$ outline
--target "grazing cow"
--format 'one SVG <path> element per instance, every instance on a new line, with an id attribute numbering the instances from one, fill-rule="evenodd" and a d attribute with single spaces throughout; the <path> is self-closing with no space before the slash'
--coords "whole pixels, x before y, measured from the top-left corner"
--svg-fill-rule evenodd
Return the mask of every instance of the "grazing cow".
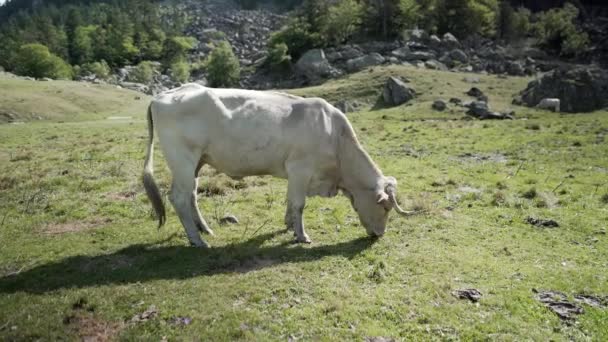
<path id="1" fill-rule="evenodd" d="M 385 177 L 362 147 L 345 115 L 322 99 L 314 98 L 307 99 L 280 93 L 232 89 L 217 89 L 204 87 L 197 84 L 187 84 L 158 95 L 149 106 L 147 115 L 149 138 L 143 176 L 145 189 L 158 217 L 160 227 L 166 220 L 165 210 L 161 196 L 153 178 L 153 146 L 155 125 L 163 153 L 173 176 L 170 199 L 193 246 L 208 247 L 197 231 L 214 234 L 198 210 L 196 193 L 199 170 L 205 163 L 235 179 L 257 175 L 270 175 L 288 179 L 286 221 L 287 230 L 293 229 L 298 243 L 311 243 L 304 229 L 302 216 L 306 196 L 334 197 L 340 189 L 350 200 L 368 234 L 372 236 L 382 236 L 385 232 L 388 213 L 393 208 L 402 215 L 412 214 L 400 208 L 396 200 L 397 181 L 392 177 Z"/>
<path id="2" fill-rule="evenodd" d="M 560 99 L 556 98 L 543 98 L 537 106 L 537 108 L 551 110 L 555 112 L 560 112 Z"/>

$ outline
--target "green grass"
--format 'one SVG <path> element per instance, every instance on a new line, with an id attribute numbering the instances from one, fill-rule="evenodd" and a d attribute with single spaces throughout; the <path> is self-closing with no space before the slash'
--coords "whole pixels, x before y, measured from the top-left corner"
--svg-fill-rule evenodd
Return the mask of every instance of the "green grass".
<path id="1" fill-rule="evenodd" d="M 67 81 L 52 81 L 48 82 L 30 81 L 6 77 L 0 73 L 0 123 L 6 123 L 12 115 L 12 121 L 50 120 L 55 122 L 93 120 L 115 116 L 144 117 L 148 96 L 130 90 L 120 89 L 110 85 L 100 85 Z"/>
<path id="2" fill-rule="evenodd" d="M 608 296 L 608 184 L 608 147 L 603 138 L 608 128 L 608 112 L 579 115 L 562 115 L 515 107 L 528 120 L 502 121 L 466 121 L 458 109 L 455 114 L 433 112 L 429 105 L 437 95 L 463 94 L 471 85 L 458 82 L 466 75 L 401 68 L 378 68 L 318 87 L 293 91 L 311 97 L 376 99 L 379 82 L 389 74 L 408 75 L 417 90 L 425 93 L 414 105 L 348 114 L 365 147 L 386 174 L 398 178 L 401 203 L 408 209 L 424 209 L 428 214 L 405 218 L 392 214 L 387 234 L 377 241 L 369 240 L 345 197 L 309 199 L 304 215 L 313 245 L 292 245 L 292 236 L 282 232 L 286 181 L 265 177 L 252 177 L 238 183 L 204 168 L 201 182 L 200 208 L 217 235 L 208 239 L 211 250 L 190 249 L 176 214 L 170 209 L 168 224 L 158 231 L 140 182 L 147 133 L 144 121 L 37 122 L 0 126 L 0 340 L 69 340 L 93 336 L 127 340 L 278 340 L 363 340 L 367 337 L 382 336 L 405 340 L 608 340 L 608 310 L 583 306 L 585 312 L 568 325 L 534 299 L 533 289 L 562 291 L 571 297 L 580 293 Z M 497 110 L 508 106 L 510 95 L 525 84 L 525 80 L 481 76 L 480 88 L 488 93 Z M 157 146 L 156 177 L 165 193 L 169 187 L 170 175 Z M 452 290 L 475 287 L 484 295 L 477 305 L 454 297 Z M 525 222 L 528 216 L 557 220 L 560 228 L 537 228 Z M 148 321 L 132 324 L 131 319 L 154 305 L 159 313 Z M 241 220 L 237 225 L 219 225 L 216 220 L 229 212 Z M 175 317 L 191 317 L 191 324 L 183 326 L 172 323 Z"/>

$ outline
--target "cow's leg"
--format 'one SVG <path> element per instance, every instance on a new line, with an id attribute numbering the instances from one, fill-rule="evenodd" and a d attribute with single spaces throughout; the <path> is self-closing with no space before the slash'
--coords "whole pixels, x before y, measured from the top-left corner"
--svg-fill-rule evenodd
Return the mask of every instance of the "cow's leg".
<path id="1" fill-rule="evenodd" d="M 167 160 L 172 171 L 173 177 L 170 199 L 175 209 L 186 232 L 188 239 L 193 246 L 200 247 L 208 247 L 207 243 L 200 237 L 194 215 L 193 204 L 196 197 L 196 181 L 194 176 L 195 166 L 184 159 L 181 163 L 176 163 L 167 158 Z"/>
<path id="2" fill-rule="evenodd" d="M 286 212 L 290 214 L 290 220 L 287 220 L 292 223 L 296 236 L 295 241 L 298 243 L 311 243 L 310 239 L 306 233 L 304 227 L 302 214 L 304 209 L 307 190 L 310 179 L 309 174 L 302 168 L 295 165 L 288 169 L 288 183 L 287 204 L 288 208 Z"/>
<path id="3" fill-rule="evenodd" d="M 295 232 L 293 218 L 291 206 L 289 204 L 289 200 L 287 200 L 286 210 L 285 217 L 284 221 L 286 226 L 286 229 L 289 233 L 289 231 L 293 231 L 295 237 Z"/>
<path id="4" fill-rule="evenodd" d="M 212 235 L 214 235 L 213 231 L 209 227 L 207 223 L 203 217 L 198 207 L 197 195 L 198 183 L 198 174 L 203 165 L 202 159 L 199 163 L 195 172 L 195 190 L 192 197 L 192 208 L 194 221 L 199 231 Z"/>

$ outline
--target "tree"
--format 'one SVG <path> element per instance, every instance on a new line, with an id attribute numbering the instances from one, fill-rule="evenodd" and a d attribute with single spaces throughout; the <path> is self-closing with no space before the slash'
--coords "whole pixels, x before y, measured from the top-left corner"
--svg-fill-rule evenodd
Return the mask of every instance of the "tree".
<path id="1" fill-rule="evenodd" d="M 68 79 L 72 77 L 72 71 L 70 66 L 59 57 L 50 53 L 48 48 L 44 45 L 35 43 L 22 45 L 19 49 L 15 64 L 15 72 L 21 75 L 29 76 L 37 78 L 49 77 L 55 79 Z"/>
<path id="2" fill-rule="evenodd" d="M 325 15 L 321 16 L 321 26 L 319 30 L 325 41 L 329 44 L 338 44 L 342 43 L 357 31 L 362 22 L 363 6 L 355 0 L 341 0 L 335 5 L 329 7 Z"/>
<path id="3" fill-rule="evenodd" d="M 208 78 L 212 87 L 227 87 L 236 85 L 238 83 L 240 76 L 240 69 L 239 62 L 232 49 L 229 43 L 223 40 L 211 53 L 207 63 Z"/>
<path id="4" fill-rule="evenodd" d="M 489 37 L 493 37 L 496 32 L 496 17 L 498 10 L 498 5 L 497 0 L 438 0 L 436 10 L 437 23 L 439 32 L 444 33 L 449 32 L 459 37 L 466 37 L 474 34 L 478 34 Z"/>
<path id="5" fill-rule="evenodd" d="M 193 49 L 197 42 L 195 38 L 183 36 L 176 36 L 170 38 L 165 41 L 164 52 L 164 60 L 165 64 L 169 66 L 174 63 L 179 62 L 185 61 L 186 55 L 189 50 Z"/>
<path id="6" fill-rule="evenodd" d="M 584 32 L 577 28 L 575 22 L 579 15 L 579 9 L 570 3 L 566 3 L 562 8 L 550 10 L 540 14 L 538 21 L 534 25 L 533 29 L 542 47 L 564 55 L 575 55 L 581 52 L 588 45 L 589 39 L 588 35 Z"/>

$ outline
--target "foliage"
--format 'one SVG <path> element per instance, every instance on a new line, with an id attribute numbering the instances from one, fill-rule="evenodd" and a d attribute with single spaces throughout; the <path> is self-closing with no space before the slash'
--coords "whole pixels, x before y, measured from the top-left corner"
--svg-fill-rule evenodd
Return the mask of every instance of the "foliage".
<path id="1" fill-rule="evenodd" d="M 336 45 L 344 42 L 359 29 L 362 22 L 363 5 L 354 0 L 340 0 L 337 4 L 330 6 L 322 17 L 320 18 L 321 24 L 319 31 L 324 40 L 327 44 Z"/>
<path id="2" fill-rule="evenodd" d="M 56 79 L 68 79 L 72 77 L 72 71 L 70 66 L 59 57 L 49 52 L 49 49 L 45 46 L 41 44 L 25 44 L 20 47 L 16 56 L 15 69 L 14 71 L 18 74 L 38 78 L 46 77 Z"/>
<path id="3" fill-rule="evenodd" d="M 179 61 L 172 64 L 171 65 L 171 76 L 174 81 L 182 83 L 186 83 L 188 80 L 190 76 L 190 68 L 187 62 Z"/>
<path id="4" fill-rule="evenodd" d="M 496 17 L 498 10 L 498 5 L 497 0 L 438 0 L 436 9 L 437 15 L 437 28 L 439 33 L 444 33 L 449 32 L 458 37 L 466 37 L 473 34 L 478 34 L 491 37 L 495 34 L 496 26 Z"/>
<path id="5" fill-rule="evenodd" d="M 295 17 L 290 20 L 285 27 L 271 35 L 269 42 L 269 46 L 275 46 L 279 44 L 285 44 L 288 48 L 289 53 L 292 58 L 296 60 L 307 51 L 313 48 L 320 47 L 322 44 L 322 39 L 318 32 L 313 32 L 312 27 L 303 17 Z"/>
<path id="6" fill-rule="evenodd" d="M 436 14 L 435 12 L 436 0 L 400 0 L 398 6 L 399 11 L 397 15 L 397 23 L 401 29 L 406 29 L 421 28 L 431 32 L 436 30 Z"/>
<path id="7" fill-rule="evenodd" d="M 164 56 L 164 60 L 165 64 L 170 65 L 177 62 L 182 62 L 185 60 L 187 52 L 193 48 L 197 44 L 197 40 L 193 37 L 181 36 L 175 36 L 165 41 Z"/>
<path id="8" fill-rule="evenodd" d="M 525 37 L 529 33 L 531 25 L 530 21 L 531 17 L 531 11 L 523 7 L 520 7 L 516 10 L 512 7 L 509 1 L 503 0 L 500 4 L 497 22 L 497 37 L 508 42 L 514 41 Z"/>
<path id="9" fill-rule="evenodd" d="M 151 82 L 153 78 L 155 69 L 153 62 L 149 61 L 143 61 L 133 68 L 129 75 L 129 80 L 132 81 L 146 84 Z"/>
<path id="10" fill-rule="evenodd" d="M 103 60 L 99 62 L 86 63 L 80 66 L 80 71 L 78 72 L 82 75 L 87 75 L 94 74 L 97 78 L 102 79 L 108 79 L 110 75 L 111 70 L 108 64 Z"/>
<path id="11" fill-rule="evenodd" d="M 208 79 L 212 87 L 228 87 L 236 85 L 238 83 L 240 76 L 240 67 L 239 62 L 232 49 L 229 43 L 223 40 L 211 53 L 207 63 Z"/>
<path id="12" fill-rule="evenodd" d="M 583 50 L 589 44 L 589 38 L 586 33 L 578 29 L 575 22 L 579 15 L 579 11 L 577 7 L 567 2 L 562 8 L 549 10 L 539 15 L 538 20 L 533 26 L 533 30 L 540 43 L 544 48 L 570 56 L 575 55 Z"/>
<path id="13" fill-rule="evenodd" d="M 269 65 L 271 69 L 279 71 L 285 70 L 290 64 L 291 58 L 288 53 L 288 46 L 284 43 L 279 43 L 269 48 L 266 63 Z"/>

